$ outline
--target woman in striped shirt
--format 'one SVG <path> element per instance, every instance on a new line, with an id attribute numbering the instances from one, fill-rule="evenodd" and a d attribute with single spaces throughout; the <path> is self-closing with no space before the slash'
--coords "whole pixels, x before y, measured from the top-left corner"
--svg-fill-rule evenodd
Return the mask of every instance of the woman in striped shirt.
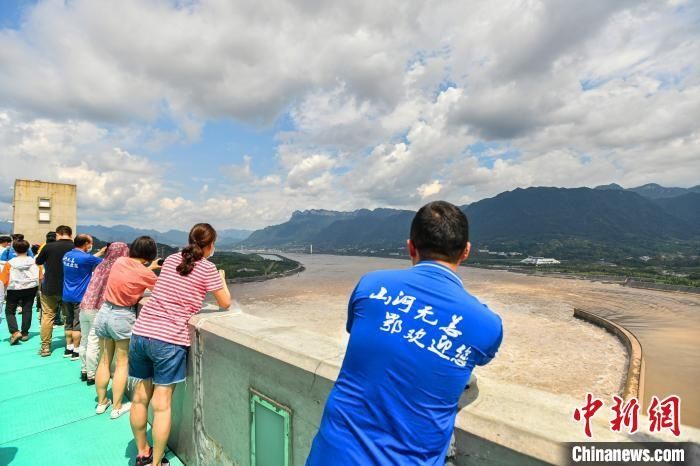
<path id="1" fill-rule="evenodd" d="M 130 420 L 138 452 L 136 465 L 155 464 L 169 464 L 164 454 L 171 427 L 171 401 L 176 384 L 185 380 L 187 354 L 191 343 L 188 325 L 189 318 L 199 311 L 207 292 L 212 292 L 220 308 L 229 308 L 231 301 L 230 294 L 222 274 L 218 272 L 215 265 L 207 259 L 213 255 L 216 232 L 210 224 L 201 223 L 195 225 L 189 233 L 188 246 L 181 251 L 166 258 L 151 296 L 141 311 L 133 327 L 130 346 L 129 375 L 139 379 L 133 393 Z M 146 434 L 148 407 L 150 403 L 154 414 L 152 425 L 153 448 L 148 445 Z"/>

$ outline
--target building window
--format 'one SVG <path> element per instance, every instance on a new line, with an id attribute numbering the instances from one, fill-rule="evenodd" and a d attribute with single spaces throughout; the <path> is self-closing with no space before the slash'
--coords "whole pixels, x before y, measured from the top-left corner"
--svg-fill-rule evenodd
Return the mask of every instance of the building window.
<path id="1" fill-rule="evenodd" d="M 51 207 L 51 202 L 49 198 L 40 198 L 39 201 L 39 208 L 45 208 L 47 209 Z"/>
<path id="2" fill-rule="evenodd" d="M 39 222 L 42 223 L 49 223 L 50 221 L 50 212 L 46 211 L 40 211 L 39 214 Z"/>

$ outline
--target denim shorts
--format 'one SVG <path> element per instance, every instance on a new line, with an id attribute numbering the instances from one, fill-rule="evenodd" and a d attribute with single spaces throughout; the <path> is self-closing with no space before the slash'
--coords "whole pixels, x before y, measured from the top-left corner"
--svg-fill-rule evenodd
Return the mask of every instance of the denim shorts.
<path id="1" fill-rule="evenodd" d="M 129 346 L 129 376 L 143 380 L 152 379 L 155 385 L 169 385 L 182 382 L 186 379 L 188 346 L 179 345 L 144 336 L 133 334 Z"/>
<path id="2" fill-rule="evenodd" d="M 131 338 L 131 331 L 136 319 L 136 315 L 134 307 L 118 306 L 105 301 L 96 316 L 94 322 L 95 333 L 98 337 L 111 339 L 117 341 Z"/>

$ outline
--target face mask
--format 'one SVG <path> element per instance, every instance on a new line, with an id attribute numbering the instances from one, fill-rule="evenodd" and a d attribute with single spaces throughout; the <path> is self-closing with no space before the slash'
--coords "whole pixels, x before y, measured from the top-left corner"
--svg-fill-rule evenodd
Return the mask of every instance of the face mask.
<path id="1" fill-rule="evenodd" d="M 210 253 L 208 257 L 207 255 L 207 259 L 212 257 L 213 256 L 215 251 L 215 247 L 212 247 L 211 253 Z"/>

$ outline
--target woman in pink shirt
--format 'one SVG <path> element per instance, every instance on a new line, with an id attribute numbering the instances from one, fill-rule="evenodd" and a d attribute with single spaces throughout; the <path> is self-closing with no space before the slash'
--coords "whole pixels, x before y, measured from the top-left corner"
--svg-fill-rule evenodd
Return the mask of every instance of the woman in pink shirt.
<path id="1" fill-rule="evenodd" d="M 159 267 L 156 260 L 157 246 L 154 240 L 147 236 L 140 236 L 129 246 L 129 257 L 118 258 L 110 271 L 104 296 L 104 302 L 94 321 L 95 333 L 100 339 L 101 358 L 96 372 L 95 385 L 98 397 L 97 414 L 103 414 L 112 403 L 111 419 L 116 419 L 130 409 L 132 403 L 122 403 L 128 376 L 129 342 L 136 317 L 136 306 L 146 289 L 153 289 L 157 278 L 153 271 Z M 112 380 L 112 402 L 107 397 L 107 389 L 110 378 L 110 367 L 116 355 L 115 371 Z M 143 266 L 150 262 L 150 267 Z"/>
<path id="2" fill-rule="evenodd" d="M 129 376 L 139 379 L 134 389 L 130 419 L 138 452 L 136 466 L 148 464 L 160 465 L 169 463 L 164 454 L 171 427 L 171 402 L 175 384 L 185 380 L 187 355 L 191 343 L 188 325 L 189 318 L 199 311 L 207 293 L 212 292 L 219 306 L 227 309 L 230 305 L 230 294 L 222 274 L 218 272 L 215 265 L 207 259 L 213 255 L 216 232 L 210 224 L 202 223 L 194 225 L 189 234 L 188 246 L 165 259 L 160 275 L 150 298 L 141 311 L 132 331 L 132 336 L 129 348 Z M 148 446 L 146 432 L 149 403 L 153 409 L 152 435 L 153 447 Z"/>
<path id="3" fill-rule="evenodd" d="M 86 292 L 80 304 L 79 320 L 83 336 L 80 343 L 81 380 L 86 381 L 88 385 L 94 385 L 99 356 L 99 338 L 95 333 L 94 322 L 97 314 L 104 303 L 108 277 L 115 262 L 122 257 L 129 257 L 129 246 L 122 242 L 113 242 L 107 248 L 104 259 L 94 270 Z"/>

